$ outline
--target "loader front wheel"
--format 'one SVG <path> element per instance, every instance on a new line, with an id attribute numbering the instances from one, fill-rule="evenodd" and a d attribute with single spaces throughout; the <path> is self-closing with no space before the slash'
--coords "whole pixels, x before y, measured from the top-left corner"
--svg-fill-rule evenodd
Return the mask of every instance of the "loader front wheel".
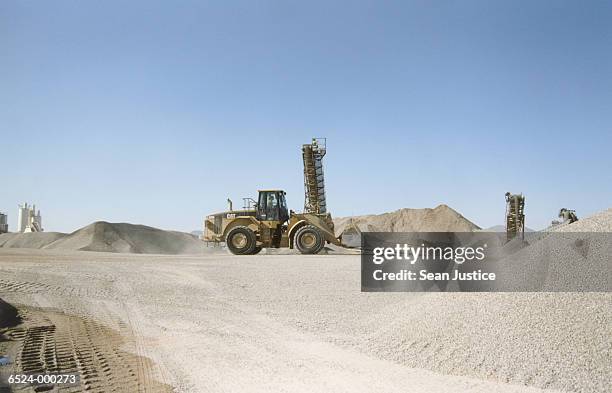
<path id="1" fill-rule="evenodd" d="M 320 230 L 314 226 L 308 225 L 298 229 L 295 235 L 294 242 L 297 249 L 303 254 L 316 254 L 320 252 L 324 246 L 325 242 L 322 234 Z"/>
<path id="2" fill-rule="evenodd" d="M 228 248 L 233 254 L 238 255 L 245 255 L 252 254 L 256 247 L 256 236 L 254 232 L 247 227 L 242 226 L 238 226 L 230 230 L 226 238 L 226 243 Z"/>

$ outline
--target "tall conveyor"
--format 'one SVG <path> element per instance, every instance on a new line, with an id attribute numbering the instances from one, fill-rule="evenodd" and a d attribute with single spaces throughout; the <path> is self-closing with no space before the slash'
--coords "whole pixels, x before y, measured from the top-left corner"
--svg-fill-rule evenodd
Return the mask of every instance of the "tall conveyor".
<path id="1" fill-rule="evenodd" d="M 313 138 L 312 143 L 303 145 L 302 148 L 304 168 L 305 202 L 304 207 L 304 211 L 308 213 L 319 214 L 327 214 L 323 166 L 322 160 L 326 153 L 326 138 Z"/>
<path id="2" fill-rule="evenodd" d="M 524 241 L 525 217 L 524 212 L 525 200 L 525 196 L 521 194 L 512 194 L 508 191 L 505 195 L 506 203 L 506 225 L 507 241 L 510 241 L 519 235 Z"/>

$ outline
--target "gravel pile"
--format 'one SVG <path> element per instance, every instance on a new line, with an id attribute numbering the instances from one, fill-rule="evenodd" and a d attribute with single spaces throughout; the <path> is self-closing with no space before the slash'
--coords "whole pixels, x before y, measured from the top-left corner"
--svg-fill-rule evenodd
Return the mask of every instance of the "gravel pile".
<path id="1" fill-rule="evenodd" d="M 67 235 L 63 233 L 53 232 L 33 232 L 31 233 L 10 233 L 0 234 L 0 247 L 13 248 L 29 248 L 40 249 Z"/>
<path id="2" fill-rule="evenodd" d="M 551 233 L 510 256 L 506 262 L 513 268 L 515 282 L 508 282 L 508 289 L 531 284 L 536 291 L 538 285 L 543 284 L 545 290 L 558 290 L 563 284 L 568 292 L 519 293 L 466 293 L 424 294 L 408 305 L 399 315 L 364 341 L 362 347 L 380 356 L 412 367 L 425 368 L 447 373 L 500 379 L 506 382 L 580 392 L 608 392 L 612 372 L 612 342 L 610 331 L 612 324 L 612 294 L 605 290 L 610 287 L 612 269 L 610 265 L 612 252 L 609 236 L 603 232 L 612 232 L 612 208 L 561 228 L 563 233 Z M 598 287 L 599 293 L 569 292 L 581 287 Z"/>
<path id="3" fill-rule="evenodd" d="M 12 233 L 0 235 L 0 247 L 11 248 L 30 248 L 69 251 L 87 251 L 153 254 L 199 254 L 212 252 L 213 248 L 208 248 L 205 243 L 191 234 L 173 231 L 167 231 L 147 226 L 122 223 L 110 223 L 101 221 L 96 222 L 69 234 L 49 232 L 33 233 Z"/>
<path id="4" fill-rule="evenodd" d="M 427 294 L 409 305 L 394 318 L 385 318 L 387 324 L 363 341 L 362 348 L 380 357 L 412 367 L 429 369 L 448 374 L 469 375 L 511 383 L 578 392 L 608 392 L 612 366 L 610 355 L 611 345 L 609 328 L 612 322 L 611 293 L 447 293 L 443 294 Z"/>
<path id="5" fill-rule="evenodd" d="M 560 232 L 552 233 L 538 241 L 502 259 L 495 270 L 498 274 L 499 290 L 504 291 L 548 291 L 552 292 L 589 291 L 607 291 L 612 281 L 612 270 L 610 264 L 610 255 L 612 255 L 612 244 L 611 237 L 604 233 L 582 232 Z"/>
<path id="6" fill-rule="evenodd" d="M 607 291 L 612 281 L 612 270 L 610 266 L 610 255 L 612 255 L 612 239 L 609 233 L 612 228 L 612 208 L 571 224 L 567 224 L 542 231 L 525 234 L 525 240 L 529 246 L 524 246 L 520 239 L 516 239 L 504 245 L 501 251 L 507 256 L 499 261 L 497 268 L 499 289 L 505 291 Z"/>
<path id="7" fill-rule="evenodd" d="M 464 217 L 459 213 L 446 205 L 442 204 L 433 209 L 429 208 L 421 209 L 412 209 L 406 208 L 391 212 L 378 215 L 370 215 L 347 217 L 343 217 L 334 219 L 335 229 L 337 235 L 341 234 L 347 227 L 353 225 L 357 227 L 362 231 L 377 232 L 469 232 L 480 229 L 479 227 Z"/>
<path id="8" fill-rule="evenodd" d="M 370 215 L 334 218 L 335 231 L 337 236 L 342 235 L 343 243 L 351 247 L 360 247 L 360 232 L 472 232 L 480 229 L 479 227 L 448 206 L 442 204 L 433 209 L 429 208 L 421 209 L 403 209 L 378 215 Z"/>

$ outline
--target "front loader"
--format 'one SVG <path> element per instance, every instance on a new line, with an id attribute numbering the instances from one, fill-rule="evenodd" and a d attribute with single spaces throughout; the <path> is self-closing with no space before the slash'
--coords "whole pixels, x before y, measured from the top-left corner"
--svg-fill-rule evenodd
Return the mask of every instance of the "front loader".
<path id="1" fill-rule="evenodd" d="M 303 214 L 287 210 L 286 193 L 281 190 L 259 190 L 257 201 L 245 197 L 243 209 L 234 210 L 230 199 L 228 211 L 207 216 L 204 223 L 204 240 L 211 242 L 225 242 L 228 249 L 233 253 L 239 255 L 249 255 L 258 253 L 263 248 L 295 248 L 304 254 L 315 254 L 321 251 L 327 243 L 341 245 L 341 238 L 335 237 L 333 220 L 326 209 L 322 159 L 326 152 L 325 139 L 313 139 L 311 144 L 303 145 L 302 149 L 304 164 L 305 206 Z"/>

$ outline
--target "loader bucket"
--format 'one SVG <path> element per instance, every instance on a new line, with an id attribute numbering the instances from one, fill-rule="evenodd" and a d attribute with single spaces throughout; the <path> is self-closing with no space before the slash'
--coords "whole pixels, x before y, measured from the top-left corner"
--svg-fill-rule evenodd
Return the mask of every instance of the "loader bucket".
<path id="1" fill-rule="evenodd" d="M 361 247 L 361 230 L 352 221 L 343 231 L 341 235 L 342 243 L 343 246 L 353 248 L 357 248 Z"/>

